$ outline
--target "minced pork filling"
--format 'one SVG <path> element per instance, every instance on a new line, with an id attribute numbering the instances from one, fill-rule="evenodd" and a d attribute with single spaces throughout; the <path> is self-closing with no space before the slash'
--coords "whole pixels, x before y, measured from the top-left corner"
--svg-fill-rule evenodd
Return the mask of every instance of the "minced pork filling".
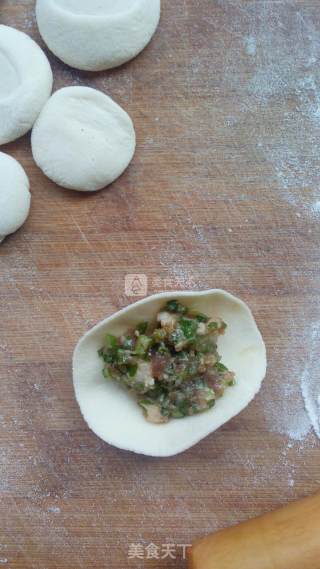
<path id="1" fill-rule="evenodd" d="M 235 384 L 235 374 L 223 364 L 217 348 L 218 338 L 225 332 L 227 325 L 221 318 L 213 318 L 189 308 L 176 300 L 171 300 L 165 304 L 156 317 L 156 322 L 142 322 L 119 337 L 107 334 L 103 345 L 98 353 L 104 361 L 103 373 L 106 379 L 117 382 L 135 394 L 138 403 L 143 410 L 146 419 L 153 423 L 165 423 L 172 419 L 178 419 L 207 411 L 215 405 L 216 400 L 222 397 L 227 389 Z"/>

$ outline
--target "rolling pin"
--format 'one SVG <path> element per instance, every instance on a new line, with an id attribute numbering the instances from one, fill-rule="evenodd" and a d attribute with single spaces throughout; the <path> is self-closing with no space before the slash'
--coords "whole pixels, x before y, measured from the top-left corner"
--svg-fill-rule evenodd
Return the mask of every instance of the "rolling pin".
<path id="1" fill-rule="evenodd" d="M 195 542 L 188 552 L 188 569 L 320 569 L 320 493 L 318 493 L 268 514 L 208 536 Z"/>

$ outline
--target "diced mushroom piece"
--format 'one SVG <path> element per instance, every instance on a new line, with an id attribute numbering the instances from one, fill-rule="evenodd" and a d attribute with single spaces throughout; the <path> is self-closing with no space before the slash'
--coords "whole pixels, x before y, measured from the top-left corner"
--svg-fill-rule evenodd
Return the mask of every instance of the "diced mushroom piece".
<path id="1" fill-rule="evenodd" d="M 225 391 L 225 387 L 222 381 L 218 379 L 216 381 L 212 382 L 212 387 L 214 391 L 217 398 L 222 397 Z"/>
<path id="2" fill-rule="evenodd" d="M 210 367 L 214 366 L 214 365 L 218 360 L 216 355 L 214 354 L 206 354 L 202 357 L 204 358 L 204 363 L 206 367 Z"/>
<path id="3" fill-rule="evenodd" d="M 210 405 L 210 402 L 214 401 L 216 397 L 214 392 L 212 389 L 204 388 L 203 390 L 199 390 L 196 397 L 197 405 L 197 406 L 199 410 L 203 410 L 207 409 L 208 405 Z"/>
<path id="4" fill-rule="evenodd" d="M 143 384 L 145 386 L 146 390 L 148 390 L 154 387 L 155 382 L 154 378 L 152 374 L 152 367 L 150 362 L 145 362 L 141 361 L 143 362 L 139 362 L 137 370 L 135 377 L 135 383 L 139 384 Z"/>
<path id="5" fill-rule="evenodd" d="M 201 322 L 198 324 L 197 333 L 198 335 L 202 336 L 206 335 L 208 331 L 207 326 L 205 323 Z"/>
<path id="6" fill-rule="evenodd" d="M 173 332 L 175 330 L 178 319 L 178 317 L 176 314 L 172 314 L 166 311 L 163 311 L 159 313 L 157 317 L 157 321 L 160 322 L 162 328 L 163 328 L 169 333 Z"/>
<path id="7" fill-rule="evenodd" d="M 162 415 L 160 409 L 157 405 L 151 404 L 144 404 L 143 407 L 145 411 L 145 415 L 147 420 L 152 423 L 157 424 L 167 423 L 168 422 L 168 418 Z"/>

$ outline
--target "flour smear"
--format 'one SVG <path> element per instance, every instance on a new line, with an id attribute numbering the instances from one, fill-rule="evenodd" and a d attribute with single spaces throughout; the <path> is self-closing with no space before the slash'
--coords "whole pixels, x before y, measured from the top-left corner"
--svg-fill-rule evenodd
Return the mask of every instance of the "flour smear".
<path id="1" fill-rule="evenodd" d="M 282 355 L 282 361 L 284 366 L 283 375 L 284 380 L 276 384 L 264 406 L 265 418 L 271 431 L 287 436 L 289 441 L 288 445 L 296 443 L 304 444 L 308 435 L 313 431 L 320 440 L 320 372 L 318 362 L 318 357 L 320 337 L 320 320 L 315 320 L 301 336 L 301 342 L 307 347 L 306 354 L 302 362 L 293 355 L 296 350 L 295 338 L 290 336 L 290 331 L 287 332 L 288 348 Z M 292 329 L 296 329 L 295 322 Z"/>
<path id="2" fill-rule="evenodd" d="M 304 368 L 301 380 L 301 388 L 304 400 L 306 410 L 310 419 L 313 428 L 317 436 L 320 438 L 320 370 L 318 361 L 319 359 L 318 352 L 319 354 L 320 330 L 320 322 L 319 322 L 313 326 L 311 334 L 311 340 L 309 356 Z"/>

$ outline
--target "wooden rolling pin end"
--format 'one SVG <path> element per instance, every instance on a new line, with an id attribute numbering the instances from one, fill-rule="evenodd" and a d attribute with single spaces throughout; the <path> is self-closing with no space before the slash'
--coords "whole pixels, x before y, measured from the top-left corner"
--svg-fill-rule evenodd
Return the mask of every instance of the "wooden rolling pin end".
<path id="1" fill-rule="evenodd" d="M 221 531 L 197 541 L 188 552 L 188 569 L 320 569 L 320 493 L 310 497 L 291 504 L 276 511 L 233 527 Z"/>

